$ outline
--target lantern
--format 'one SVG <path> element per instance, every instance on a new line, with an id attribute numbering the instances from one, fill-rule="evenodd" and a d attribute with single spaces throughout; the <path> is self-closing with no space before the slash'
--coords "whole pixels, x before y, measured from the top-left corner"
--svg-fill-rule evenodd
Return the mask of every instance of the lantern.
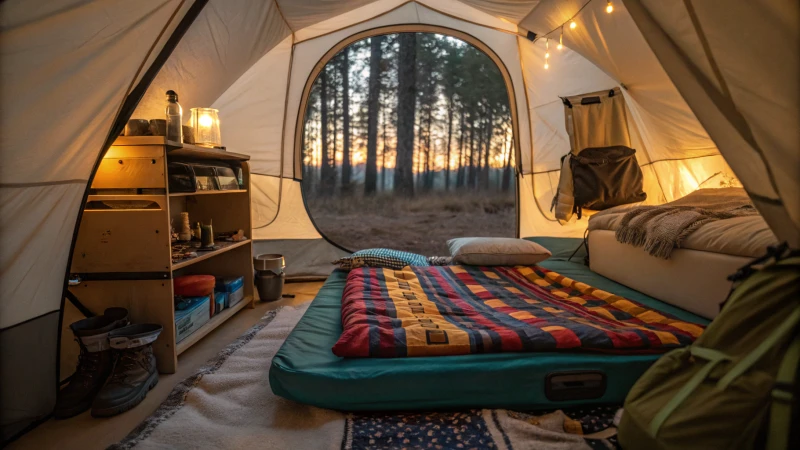
<path id="1" fill-rule="evenodd" d="M 208 147 L 217 147 L 221 146 L 221 139 L 219 118 L 217 109 L 209 108 L 191 108 L 191 125 L 194 129 L 194 141 L 196 145 Z"/>

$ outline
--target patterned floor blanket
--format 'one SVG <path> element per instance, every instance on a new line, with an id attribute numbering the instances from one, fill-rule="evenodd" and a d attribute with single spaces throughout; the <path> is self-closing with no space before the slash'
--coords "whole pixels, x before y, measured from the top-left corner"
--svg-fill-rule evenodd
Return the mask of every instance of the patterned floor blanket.
<path id="1" fill-rule="evenodd" d="M 332 349 L 334 354 L 343 357 L 390 357 L 435 356 L 504 352 L 585 351 L 616 353 L 659 353 L 690 344 L 703 332 L 703 326 L 683 321 L 630 300 L 592 287 L 538 266 L 525 267 L 434 266 L 430 267 L 407 267 L 401 270 L 368 268 L 354 269 L 349 274 L 342 300 L 343 333 Z"/>

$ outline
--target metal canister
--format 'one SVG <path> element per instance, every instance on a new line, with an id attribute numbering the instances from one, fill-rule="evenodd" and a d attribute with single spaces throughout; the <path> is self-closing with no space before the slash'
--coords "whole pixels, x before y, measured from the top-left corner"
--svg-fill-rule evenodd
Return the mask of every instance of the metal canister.
<path id="1" fill-rule="evenodd" d="M 255 283 L 258 293 L 260 301 L 275 301 L 281 299 L 285 276 L 285 261 L 283 255 L 277 254 L 261 254 L 254 257 L 253 260 L 255 271 Z"/>

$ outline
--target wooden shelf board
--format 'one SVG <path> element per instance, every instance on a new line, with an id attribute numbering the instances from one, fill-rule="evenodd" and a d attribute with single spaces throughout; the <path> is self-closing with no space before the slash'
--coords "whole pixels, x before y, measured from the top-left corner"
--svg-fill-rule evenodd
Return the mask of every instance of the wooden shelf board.
<path id="1" fill-rule="evenodd" d="M 252 296 L 245 296 L 241 301 L 232 307 L 224 310 L 214 316 L 205 324 L 197 330 L 185 338 L 180 342 L 176 344 L 176 349 L 177 355 L 181 354 L 231 317 L 240 310 L 247 306 L 252 302 L 253 298 Z"/>
<path id="2" fill-rule="evenodd" d="M 164 136 L 120 136 L 115 141 L 113 145 L 118 146 L 136 146 L 159 145 L 167 146 L 167 157 L 177 157 L 198 160 L 224 160 L 247 161 L 251 158 L 249 155 L 235 153 L 224 150 L 171 141 L 166 140 Z"/>
<path id="3" fill-rule="evenodd" d="M 179 197 L 201 195 L 228 194 L 246 193 L 249 191 L 241 189 L 236 190 L 215 190 L 199 191 L 188 193 L 170 193 L 169 196 L 172 197 Z"/>
<path id="4" fill-rule="evenodd" d="M 183 260 L 177 263 L 172 263 L 172 269 L 173 271 L 181 269 L 196 263 L 213 257 L 231 250 L 247 245 L 251 242 L 251 239 L 246 239 L 239 242 L 219 242 L 218 244 L 224 246 L 218 250 L 198 252 L 198 256 L 193 258 Z"/>

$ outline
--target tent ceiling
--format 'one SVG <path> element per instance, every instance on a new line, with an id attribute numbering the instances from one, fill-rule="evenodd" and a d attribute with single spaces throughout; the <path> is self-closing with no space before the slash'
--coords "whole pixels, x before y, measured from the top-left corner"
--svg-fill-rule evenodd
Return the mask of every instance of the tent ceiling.
<path id="1" fill-rule="evenodd" d="M 276 0 L 282 14 L 291 30 L 296 31 L 308 27 L 375 1 L 376 0 Z"/>
<path id="2" fill-rule="evenodd" d="M 478 9 L 486 13 L 518 25 L 532 10 L 541 0 L 459 0 L 462 2 Z"/>

